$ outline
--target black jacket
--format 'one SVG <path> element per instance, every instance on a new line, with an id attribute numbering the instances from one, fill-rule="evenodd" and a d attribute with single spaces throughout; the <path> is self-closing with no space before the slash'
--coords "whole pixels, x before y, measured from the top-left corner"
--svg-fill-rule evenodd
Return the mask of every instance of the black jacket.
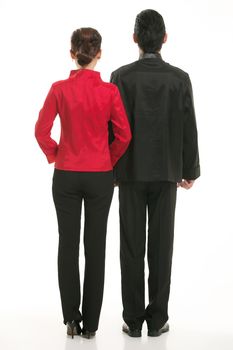
<path id="1" fill-rule="evenodd" d="M 162 60 L 161 56 L 158 52 L 157 54 L 145 54 L 138 60 L 130 64 L 121 67 L 112 73 L 111 78 L 111 82 L 117 85 L 120 91 L 130 123 L 132 134 L 132 139 L 127 150 L 117 163 L 114 169 L 115 177 L 116 181 L 125 180 L 150 181 L 164 181 L 179 182 L 183 179 L 196 179 L 200 174 L 197 128 L 196 123 L 191 82 L 187 73 L 169 64 Z M 109 143 L 114 137 L 114 131 L 111 124 L 109 126 Z"/>

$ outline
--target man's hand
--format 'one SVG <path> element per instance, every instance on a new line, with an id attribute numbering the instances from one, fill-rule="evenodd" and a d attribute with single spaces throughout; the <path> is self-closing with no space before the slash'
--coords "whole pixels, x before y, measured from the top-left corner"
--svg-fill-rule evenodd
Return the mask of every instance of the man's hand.
<path id="1" fill-rule="evenodd" d="M 189 180 L 183 179 L 182 182 L 177 183 L 177 187 L 182 187 L 186 189 L 190 189 L 193 185 L 195 181 L 196 180 Z"/>

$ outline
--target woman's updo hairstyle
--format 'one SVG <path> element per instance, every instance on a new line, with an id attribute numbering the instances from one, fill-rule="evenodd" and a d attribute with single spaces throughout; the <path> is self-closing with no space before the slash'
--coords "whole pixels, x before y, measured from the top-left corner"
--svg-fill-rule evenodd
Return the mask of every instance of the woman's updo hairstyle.
<path id="1" fill-rule="evenodd" d="M 100 51 L 101 47 L 102 38 L 98 31 L 92 28 L 88 27 L 86 28 L 81 28 L 74 31 L 71 37 L 71 50 L 74 55 L 76 55 L 78 64 L 81 66 L 84 66 L 90 63 L 92 60 L 97 54 Z"/>

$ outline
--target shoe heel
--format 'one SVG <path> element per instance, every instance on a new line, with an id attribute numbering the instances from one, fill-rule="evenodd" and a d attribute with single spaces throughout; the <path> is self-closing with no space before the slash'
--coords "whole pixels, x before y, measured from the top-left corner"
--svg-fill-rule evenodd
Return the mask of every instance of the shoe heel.
<path id="1" fill-rule="evenodd" d="M 74 328 L 75 326 L 72 322 L 71 327 L 71 334 L 73 340 L 74 334 Z"/>
<path id="2" fill-rule="evenodd" d="M 74 336 L 74 329 L 76 326 L 76 325 L 73 321 L 71 322 L 67 322 L 68 326 L 67 334 L 72 336 L 72 340 Z"/>
<path id="3" fill-rule="evenodd" d="M 96 333 L 97 332 L 90 332 L 86 330 L 82 330 L 82 337 L 86 338 L 87 339 L 91 339 L 95 337 Z"/>

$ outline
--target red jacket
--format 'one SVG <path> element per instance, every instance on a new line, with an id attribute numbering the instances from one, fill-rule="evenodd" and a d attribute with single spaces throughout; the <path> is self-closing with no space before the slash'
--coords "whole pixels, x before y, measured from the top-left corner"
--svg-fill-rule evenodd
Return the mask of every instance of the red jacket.
<path id="1" fill-rule="evenodd" d="M 66 170 L 81 171 L 105 171 L 112 170 L 116 163 L 126 150 L 131 139 L 131 133 L 129 123 L 121 97 L 118 88 L 114 84 L 103 82 L 98 71 L 86 69 L 80 69 L 76 70 L 72 70 L 68 79 L 59 81 L 52 84 L 44 103 L 35 126 L 35 136 L 39 145 L 46 156 L 49 164 L 55 162 L 55 168 Z M 51 138 L 51 131 L 56 114 L 59 114 L 61 123 L 61 132 L 59 144 Z M 115 139 L 109 146 L 108 127 L 108 122 L 111 120 Z"/>

